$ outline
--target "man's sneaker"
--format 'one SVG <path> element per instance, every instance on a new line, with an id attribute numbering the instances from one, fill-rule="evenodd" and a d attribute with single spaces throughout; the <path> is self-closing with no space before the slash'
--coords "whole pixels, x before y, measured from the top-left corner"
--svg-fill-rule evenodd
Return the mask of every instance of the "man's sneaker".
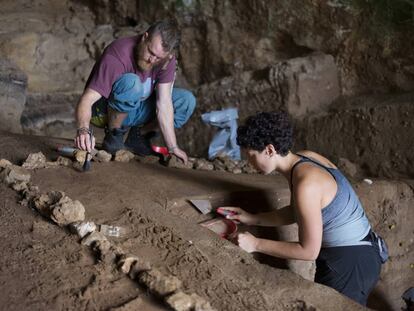
<path id="1" fill-rule="evenodd" d="M 123 127 L 121 128 L 115 128 L 111 129 L 105 128 L 105 136 L 103 141 L 102 148 L 106 151 L 111 154 L 115 154 L 118 150 L 125 149 L 126 149 L 123 140 L 124 135 L 128 129 Z"/>
<path id="2" fill-rule="evenodd" d="M 127 138 L 125 142 L 125 147 L 126 145 L 127 149 L 136 154 L 142 156 L 147 156 L 153 154 L 153 152 L 151 146 L 150 140 L 153 136 L 153 132 L 149 132 L 149 133 L 145 135 L 141 135 L 140 128 L 137 126 L 132 126 L 128 134 Z"/>

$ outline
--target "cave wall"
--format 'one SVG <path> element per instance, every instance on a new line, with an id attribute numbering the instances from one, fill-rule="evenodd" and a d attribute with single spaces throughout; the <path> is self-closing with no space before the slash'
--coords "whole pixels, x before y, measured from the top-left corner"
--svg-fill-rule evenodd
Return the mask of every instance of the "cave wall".
<path id="1" fill-rule="evenodd" d="M 105 46 L 116 38 L 141 32 L 154 20 L 170 17 L 176 18 L 182 29 L 182 42 L 179 52 L 179 69 L 176 85 L 191 89 L 197 97 L 198 105 L 194 116 L 186 127 L 178 131 L 179 141 L 191 155 L 205 156 L 208 143 L 215 131 L 201 122 L 200 115 L 205 112 L 230 106 L 239 107 L 240 123 L 250 114 L 260 110 L 286 109 L 291 113 L 299 131 L 296 146 L 310 148 L 336 158 L 342 153 L 370 174 L 376 173 L 381 176 L 393 176 L 393 167 L 397 166 L 398 176 L 405 172 L 412 177 L 412 170 L 406 169 L 411 158 L 405 157 L 396 164 L 389 164 L 391 168 L 378 169 L 382 162 L 389 163 L 390 152 L 380 152 L 378 147 L 370 157 L 371 149 L 362 158 L 356 150 L 369 150 L 363 146 L 381 139 L 382 134 L 373 139 L 369 127 L 355 133 L 356 122 L 344 122 L 334 108 L 340 109 L 343 101 L 355 102 L 353 98 L 366 94 L 376 94 L 369 105 L 381 105 L 381 95 L 414 91 L 413 40 L 409 23 L 392 28 L 377 21 L 376 11 L 354 6 L 350 1 L 227 0 L 219 1 L 181 0 L 125 0 L 121 1 L 97 0 L 3 0 L 0 15 L 0 59 L 5 59 L 28 77 L 26 89 L 14 88 L 22 94 L 12 94 L 16 98 L 27 98 L 24 111 L 13 109 L 13 113 L 22 113 L 21 123 L 3 129 L 32 134 L 58 136 L 71 138 L 74 134 L 73 108 L 93 65 Z M 324 128 L 325 121 L 336 134 L 335 117 L 349 133 L 344 143 L 326 136 L 332 135 Z M 414 136 L 403 126 L 399 126 L 401 113 L 387 114 L 393 131 L 403 131 L 405 140 L 413 140 Z M 385 150 L 399 150 L 399 154 L 405 154 L 406 150 L 397 138 L 392 144 L 385 142 L 375 143 Z M 408 120 L 412 115 L 412 99 L 407 99 L 404 105 Z M 358 109 L 369 115 L 371 110 L 360 100 Z M 0 106 L 12 105 L 4 95 L 0 100 Z M 350 121 L 358 110 L 346 110 Z M 378 131 L 385 132 L 388 125 L 384 123 Z M 314 55 L 321 55 L 322 59 L 314 62 Z M 0 66 L 0 71 L 5 72 L 4 66 Z"/>

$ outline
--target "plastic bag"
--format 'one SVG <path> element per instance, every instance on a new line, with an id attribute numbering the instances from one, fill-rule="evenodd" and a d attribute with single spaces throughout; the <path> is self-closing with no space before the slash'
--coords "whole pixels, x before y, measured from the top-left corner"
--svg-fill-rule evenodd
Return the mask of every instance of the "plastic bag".
<path id="1" fill-rule="evenodd" d="M 237 144 L 236 138 L 237 136 L 237 126 L 238 112 L 237 108 L 228 108 L 223 110 L 213 111 L 206 113 L 201 116 L 202 120 L 207 124 L 220 128 L 213 138 L 209 146 L 208 157 L 210 160 L 213 159 L 219 155 L 225 155 L 234 160 L 241 160 L 240 152 L 240 148 Z"/>

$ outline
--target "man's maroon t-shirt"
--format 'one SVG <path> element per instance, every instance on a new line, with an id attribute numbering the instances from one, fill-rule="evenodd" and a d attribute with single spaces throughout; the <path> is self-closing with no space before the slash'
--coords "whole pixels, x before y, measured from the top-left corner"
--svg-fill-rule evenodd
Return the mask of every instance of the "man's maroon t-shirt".
<path id="1" fill-rule="evenodd" d="M 103 54 L 100 59 L 96 62 L 88 79 L 86 87 L 94 90 L 107 99 L 110 95 L 113 83 L 123 74 L 128 73 L 133 73 L 138 75 L 144 85 L 144 95 L 142 101 L 149 96 L 152 92 L 156 83 L 166 83 L 173 82 L 175 77 L 176 63 L 175 57 L 172 58 L 167 65 L 163 64 L 155 66 L 150 70 L 146 72 L 140 71 L 137 66 L 134 56 L 134 50 L 136 45 L 141 39 L 141 35 L 136 36 L 121 38 L 114 41 L 105 49 Z"/>

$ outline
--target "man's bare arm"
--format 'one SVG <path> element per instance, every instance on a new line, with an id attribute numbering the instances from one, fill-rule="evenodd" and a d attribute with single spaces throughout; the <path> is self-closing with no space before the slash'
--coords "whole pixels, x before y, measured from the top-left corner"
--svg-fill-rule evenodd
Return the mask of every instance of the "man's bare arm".
<path id="1" fill-rule="evenodd" d="M 94 138 L 92 142 L 91 141 L 87 129 L 89 129 L 92 112 L 92 105 L 98 100 L 102 97 L 99 93 L 87 87 L 82 95 L 77 105 L 75 114 L 78 129 L 84 129 L 86 130 L 78 130 L 75 140 L 75 146 L 82 150 L 86 150 L 91 151 L 94 147 Z"/>
<path id="2" fill-rule="evenodd" d="M 157 117 L 160 128 L 166 144 L 170 152 L 174 154 L 181 159 L 186 163 L 188 159 L 186 153 L 177 146 L 177 143 L 174 126 L 174 112 L 172 100 L 171 96 L 173 83 L 164 83 L 158 84 L 157 89 L 157 97 L 156 101 L 157 111 Z"/>

